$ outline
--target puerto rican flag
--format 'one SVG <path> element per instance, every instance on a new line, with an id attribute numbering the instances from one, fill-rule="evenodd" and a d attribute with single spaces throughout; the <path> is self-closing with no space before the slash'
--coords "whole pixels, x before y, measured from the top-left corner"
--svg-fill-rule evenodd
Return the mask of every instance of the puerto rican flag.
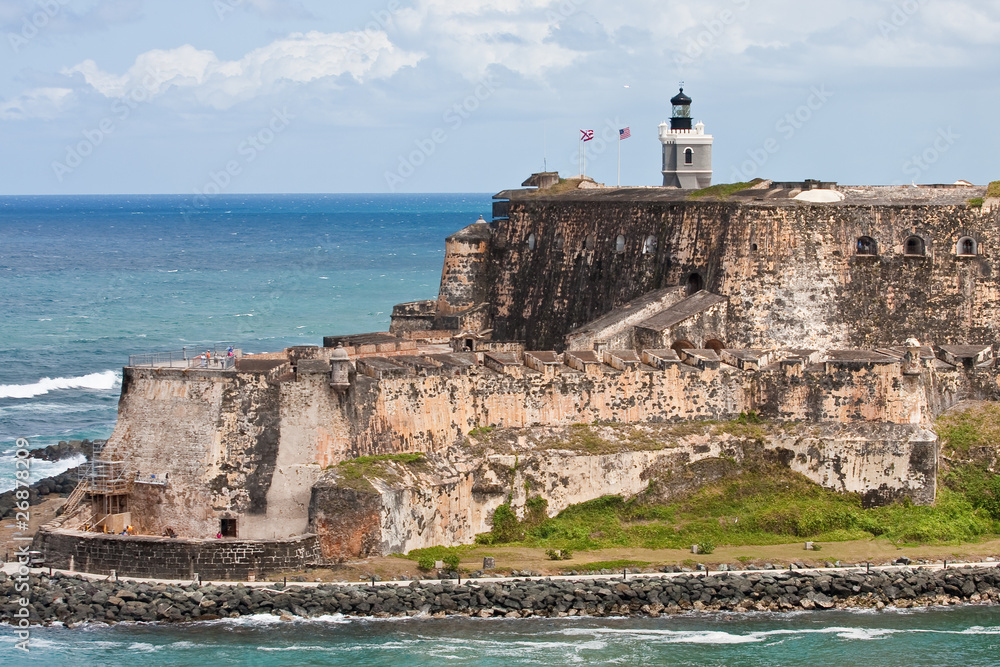
<path id="1" fill-rule="evenodd" d="M 629 126 L 625 128 L 619 130 L 620 137 L 620 141 L 629 138 L 631 135 Z"/>
<path id="2" fill-rule="evenodd" d="M 580 130 L 581 134 L 581 141 L 586 142 L 594 139 L 594 130 Z"/>

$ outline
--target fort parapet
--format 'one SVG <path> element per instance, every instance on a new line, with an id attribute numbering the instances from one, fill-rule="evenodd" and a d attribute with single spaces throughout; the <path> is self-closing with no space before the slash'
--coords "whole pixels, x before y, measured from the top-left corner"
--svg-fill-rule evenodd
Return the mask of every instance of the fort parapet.
<path id="1" fill-rule="evenodd" d="M 992 244 L 1000 235 L 1000 207 L 967 205 L 983 188 L 846 188 L 827 183 L 762 184 L 724 200 L 657 188 L 569 190 L 547 177 L 551 190 L 508 191 L 498 195 L 495 220 L 477 222 L 447 239 L 439 298 L 397 305 L 390 332 L 326 337 L 323 347 L 300 346 L 277 353 L 241 356 L 228 368 L 126 367 L 117 425 L 101 456 L 137 479 L 157 479 L 157 484 L 123 482 L 113 506 L 146 536 L 172 533 L 193 545 L 179 550 L 191 561 L 225 558 L 234 576 L 288 566 L 300 550 L 327 561 L 468 541 L 490 529 L 492 512 L 509 498 L 520 511 L 527 487 L 541 490 L 551 512 L 607 494 L 634 495 L 679 472 L 707 480 L 706 460 L 769 458 L 830 489 L 859 493 L 869 506 L 905 497 L 924 504 L 935 498 L 937 469 L 936 416 L 961 401 L 998 399 L 994 341 L 1000 340 L 1000 267 Z M 109 499 L 84 483 L 70 511 L 37 539 L 53 559 L 121 547 L 93 540 L 85 530 L 110 517 Z M 801 191 L 820 189 L 843 200 L 826 204 L 795 199 Z M 199 543 L 220 533 L 244 555 Z M 136 539 L 130 558 L 160 542 Z M 262 552 L 274 556 L 262 566 L 245 560 Z M 734 427 L 749 416 L 762 424 L 753 430 Z M 423 453 L 417 462 L 394 455 Z"/>

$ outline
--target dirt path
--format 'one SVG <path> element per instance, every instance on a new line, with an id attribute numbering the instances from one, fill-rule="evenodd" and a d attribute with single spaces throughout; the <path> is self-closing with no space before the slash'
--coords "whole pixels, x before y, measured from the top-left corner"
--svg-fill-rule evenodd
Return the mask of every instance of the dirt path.
<path id="1" fill-rule="evenodd" d="M 661 550 L 617 548 L 573 553 L 571 560 L 555 561 L 548 559 L 544 548 L 471 546 L 462 556 L 460 566 L 467 573 L 482 569 L 484 556 L 494 556 L 497 573 L 506 573 L 513 570 L 538 572 L 543 575 L 552 575 L 568 571 L 582 572 L 588 570 L 587 564 L 608 563 L 607 569 L 615 561 L 635 561 L 627 567 L 657 568 L 666 565 L 678 565 L 694 568 L 699 562 L 716 570 L 720 564 L 743 567 L 753 565 L 759 568 L 769 563 L 780 569 L 787 568 L 789 563 L 801 563 L 810 567 L 822 567 L 826 562 L 848 564 L 889 564 L 904 556 L 915 562 L 976 561 L 1000 560 L 1000 537 L 979 543 L 947 546 L 931 546 L 899 547 L 886 540 L 875 539 L 821 544 L 820 551 L 806 551 L 802 542 L 784 545 L 719 547 L 710 555 L 693 555 L 689 551 L 666 549 Z M 389 556 L 349 562 L 335 569 L 317 569 L 290 574 L 310 580 L 358 580 L 374 574 L 385 580 L 431 574 L 420 570 L 415 561 L 395 556 Z M 269 577 L 273 580 L 282 580 L 281 575 Z"/>

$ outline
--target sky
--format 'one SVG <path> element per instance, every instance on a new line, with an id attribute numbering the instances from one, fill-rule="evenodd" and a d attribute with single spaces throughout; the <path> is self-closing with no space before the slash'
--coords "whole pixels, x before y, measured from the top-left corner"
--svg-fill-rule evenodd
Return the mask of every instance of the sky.
<path id="1" fill-rule="evenodd" d="M 692 114 L 714 137 L 714 181 L 817 179 L 848 184 L 985 183 L 998 178 L 1000 91 L 1000 0 L 372 0 L 0 0 L 0 194 L 128 194 L 494 192 L 519 185 L 530 174 L 547 168 L 568 177 L 579 173 L 580 129 L 594 129 L 596 140 L 587 143 L 586 174 L 608 185 L 653 186 L 662 183 L 657 125 L 671 116 L 669 100 L 681 84 L 693 99 Z M 632 137 L 617 140 L 625 126 Z"/>

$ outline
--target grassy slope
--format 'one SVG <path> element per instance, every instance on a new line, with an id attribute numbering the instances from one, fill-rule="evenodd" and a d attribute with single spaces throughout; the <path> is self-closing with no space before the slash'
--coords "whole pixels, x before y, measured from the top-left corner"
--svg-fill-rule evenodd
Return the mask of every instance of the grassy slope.
<path id="1" fill-rule="evenodd" d="M 1000 477 L 993 472 L 1000 446 L 1000 405 L 986 404 L 941 418 L 937 426 L 942 442 L 942 476 L 936 503 L 932 506 L 915 506 L 905 501 L 881 508 L 863 509 L 859 495 L 834 493 L 781 466 L 760 462 L 675 502 L 660 505 L 653 501 L 655 488 L 630 500 L 613 495 L 567 508 L 554 518 L 523 522 L 512 533 L 509 525 L 505 533 L 480 535 L 480 544 L 578 550 L 634 548 L 639 549 L 681 549 L 697 543 L 736 546 L 783 544 L 802 541 L 833 542 L 882 538 L 901 545 L 974 543 L 1000 533 Z"/>

